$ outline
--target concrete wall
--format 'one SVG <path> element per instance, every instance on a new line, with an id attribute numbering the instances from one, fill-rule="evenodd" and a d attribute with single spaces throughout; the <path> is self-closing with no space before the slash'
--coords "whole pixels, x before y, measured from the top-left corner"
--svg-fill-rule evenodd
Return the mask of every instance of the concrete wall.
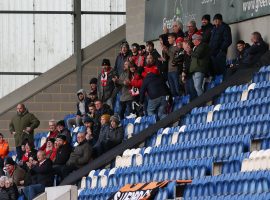
<path id="1" fill-rule="evenodd" d="M 70 73 L 54 83 L 52 81 L 52 74 L 44 74 L 43 77 L 39 77 L 20 89 L 15 91 L 5 98 L 1 99 L 1 107 L 10 108 L 6 113 L 0 114 L 0 132 L 4 134 L 5 138 L 9 141 L 11 147 L 14 147 L 14 139 L 10 134 L 8 129 L 10 120 L 16 113 L 16 104 L 22 101 L 19 98 L 25 93 L 33 94 L 24 101 L 30 112 L 34 113 L 41 122 L 39 128 L 35 130 L 35 132 L 48 131 L 48 120 L 53 119 L 58 120 L 63 119 L 65 115 L 75 113 L 76 109 L 76 103 L 77 99 L 76 92 L 76 73 L 74 72 Z M 97 56 L 83 67 L 83 88 L 87 91 L 89 91 L 89 80 L 94 77 L 97 77 L 101 69 L 100 65 L 103 58 L 107 58 L 111 60 L 112 65 L 114 65 L 115 59 L 119 51 L 120 42 L 125 39 L 125 27 L 123 26 L 113 33 L 84 49 L 83 54 L 84 59 L 87 59 L 95 54 L 95 52 L 102 52 L 105 48 L 105 53 L 97 54 Z M 50 85 L 39 91 L 36 93 L 32 86 L 36 84 L 46 84 Z M 11 107 L 8 105 L 14 97 L 16 98 Z M 64 62 L 64 66 L 56 66 L 56 70 L 66 66 Z M 70 70 L 70 66 L 66 64 L 67 70 Z M 70 64 L 71 66 L 73 62 L 71 58 Z M 62 71 L 57 70 L 60 75 Z M 49 83 L 40 83 L 46 81 Z"/>

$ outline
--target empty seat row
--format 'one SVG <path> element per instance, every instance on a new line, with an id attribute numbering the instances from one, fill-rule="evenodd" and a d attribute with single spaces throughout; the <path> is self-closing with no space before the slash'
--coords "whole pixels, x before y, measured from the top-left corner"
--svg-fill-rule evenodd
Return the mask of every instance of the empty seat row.
<path id="1" fill-rule="evenodd" d="M 241 194 L 256 193 L 269 192 L 270 188 L 269 171 L 260 171 L 255 173 L 251 172 L 252 173 L 239 173 L 229 174 L 217 176 L 207 177 L 203 179 L 195 179 L 185 190 L 185 195 L 184 193 L 185 198 L 198 197 L 216 196 L 220 195 Z"/>
<path id="2" fill-rule="evenodd" d="M 102 200 L 110 198 L 114 193 L 120 189 L 118 186 L 114 186 L 116 187 L 99 188 L 92 189 L 86 188 L 80 191 L 80 193 L 78 195 L 78 199 L 81 200 Z"/>

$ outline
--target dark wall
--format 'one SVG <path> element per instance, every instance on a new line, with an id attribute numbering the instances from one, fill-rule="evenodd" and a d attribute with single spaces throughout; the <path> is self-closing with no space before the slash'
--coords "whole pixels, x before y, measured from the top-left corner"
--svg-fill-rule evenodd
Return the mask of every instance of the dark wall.
<path id="1" fill-rule="evenodd" d="M 162 32 L 162 27 L 165 20 L 169 28 L 172 22 L 178 18 L 185 24 L 191 19 L 195 19 L 198 25 L 196 26 L 200 26 L 201 17 L 205 14 L 210 14 L 212 18 L 217 13 L 221 13 L 225 22 L 228 23 L 234 23 L 249 19 L 266 15 L 270 15 L 270 0 L 146 0 L 145 3 L 145 33 L 144 37 L 145 41 L 149 40 L 153 40 L 157 39 Z"/>

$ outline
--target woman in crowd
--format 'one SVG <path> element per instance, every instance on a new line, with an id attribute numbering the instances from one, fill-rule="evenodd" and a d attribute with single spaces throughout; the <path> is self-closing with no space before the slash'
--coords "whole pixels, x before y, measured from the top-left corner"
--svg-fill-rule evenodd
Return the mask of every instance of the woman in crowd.
<path id="1" fill-rule="evenodd" d="M 25 142 L 25 152 L 22 157 L 23 158 L 19 161 L 19 165 L 23 168 L 25 169 L 26 167 L 26 162 L 28 162 L 30 157 L 36 157 L 36 152 L 38 152 L 34 149 L 34 145 L 30 142 L 28 140 L 26 141 Z"/>
<path id="2" fill-rule="evenodd" d="M 45 150 L 46 158 L 48 158 L 52 160 L 50 161 L 54 161 L 56 156 L 57 148 L 56 150 L 54 143 L 55 145 L 55 140 L 54 138 L 50 138 L 47 142 L 46 148 Z"/>

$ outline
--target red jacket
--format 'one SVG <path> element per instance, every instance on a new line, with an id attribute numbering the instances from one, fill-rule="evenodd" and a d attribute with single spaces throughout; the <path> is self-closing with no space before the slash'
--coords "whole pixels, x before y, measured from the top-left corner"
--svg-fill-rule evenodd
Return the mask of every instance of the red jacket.
<path id="1" fill-rule="evenodd" d="M 132 55 L 131 57 L 134 64 L 138 67 L 143 67 L 144 65 L 144 63 L 145 57 L 141 55 L 137 54 L 138 55 Z"/>
<path id="2" fill-rule="evenodd" d="M 56 157 L 57 149 L 53 147 L 53 149 L 51 150 L 49 150 L 45 152 L 46 154 L 46 158 L 51 159 L 49 160 L 54 161 Z"/>
<path id="3" fill-rule="evenodd" d="M 145 78 L 146 77 L 148 73 L 159 74 L 159 71 L 157 66 L 155 65 L 151 66 L 146 66 L 145 65 L 144 70 L 142 74 L 142 77 Z"/>
<path id="4" fill-rule="evenodd" d="M 130 82 L 130 86 L 132 87 L 141 88 L 143 80 L 142 76 L 138 75 L 140 74 L 135 74 L 131 80 Z"/>
<path id="5" fill-rule="evenodd" d="M 0 143 L 0 157 L 3 159 L 8 155 L 9 151 L 9 146 L 8 142 L 3 139 L 3 141 L 4 142 Z"/>
<path id="6" fill-rule="evenodd" d="M 43 147 L 39 147 L 41 148 L 39 149 L 44 151 L 46 148 L 47 143 L 48 139 L 52 138 L 56 138 L 59 132 L 56 130 L 53 132 L 50 131 L 49 133 L 49 137 L 48 135 L 46 142 L 41 146 Z"/>

